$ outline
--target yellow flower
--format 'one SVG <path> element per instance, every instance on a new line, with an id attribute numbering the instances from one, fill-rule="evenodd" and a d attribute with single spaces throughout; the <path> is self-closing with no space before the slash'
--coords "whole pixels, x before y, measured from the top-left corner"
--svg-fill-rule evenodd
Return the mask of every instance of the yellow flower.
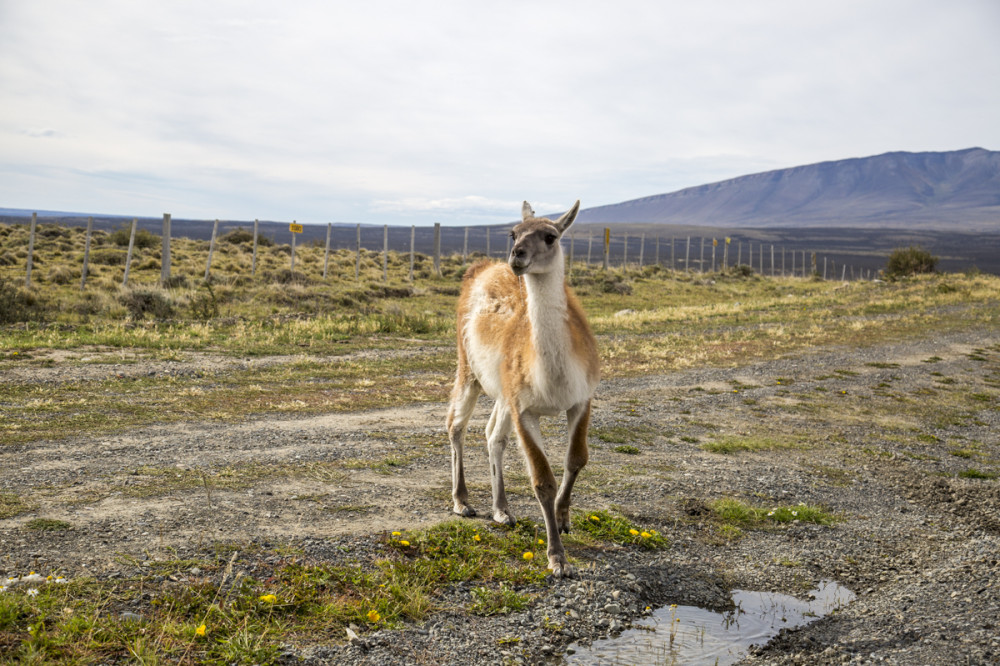
<path id="1" fill-rule="evenodd" d="M 538 544 L 540 545 L 544 545 L 545 543 L 543 539 L 539 538 L 538 540 Z"/>
<path id="2" fill-rule="evenodd" d="M 367 613 L 367 617 L 369 621 L 373 623 L 377 623 L 381 619 L 379 614 L 376 610 L 372 609 Z"/>
<path id="3" fill-rule="evenodd" d="M 267 594 L 259 597 L 259 600 L 263 602 L 273 604 L 277 602 L 277 597 L 272 594 Z"/>
<path id="4" fill-rule="evenodd" d="M 474 534 L 473 539 L 473 540 L 478 542 L 481 541 L 481 538 L 479 534 Z"/>
<path id="5" fill-rule="evenodd" d="M 523 559 L 527 561 L 531 561 L 532 560 L 534 555 L 531 551 L 527 551 L 522 555 Z"/>
<path id="6" fill-rule="evenodd" d="M 200 626 L 196 628 L 195 633 L 198 636 L 205 636 L 207 631 L 207 628 L 205 624 L 201 624 Z"/>
<path id="7" fill-rule="evenodd" d="M 400 539 L 399 544 L 404 547 L 408 547 L 410 546 L 410 542 L 406 540 L 401 540 Z"/>
<path id="8" fill-rule="evenodd" d="M 644 538 L 650 538 L 652 535 L 648 532 L 644 531 L 641 533 L 641 537 Z"/>
<path id="9" fill-rule="evenodd" d="M 629 530 L 629 531 L 632 536 L 636 536 L 640 534 L 639 533 L 635 528 Z"/>
<path id="10" fill-rule="evenodd" d="M 397 537 L 401 536 L 401 532 L 397 531 L 394 531 L 391 533 L 393 537 Z"/>
<path id="11" fill-rule="evenodd" d="M 591 515 L 589 518 L 591 521 L 596 522 L 600 522 L 600 518 L 599 517 L 595 515 Z"/>

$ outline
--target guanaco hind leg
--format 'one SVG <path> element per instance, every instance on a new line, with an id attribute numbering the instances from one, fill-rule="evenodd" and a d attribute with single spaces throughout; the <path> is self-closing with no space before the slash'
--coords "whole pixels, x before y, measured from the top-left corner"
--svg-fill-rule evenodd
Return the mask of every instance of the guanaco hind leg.
<path id="1" fill-rule="evenodd" d="M 468 423 L 481 390 L 479 383 L 473 380 L 461 383 L 457 379 L 447 416 L 447 424 L 452 456 L 452 484 L 453 512 L 466 517 L 476 516 L 476 512 L 468 504 L 468 490 L 465 482 L 463 456 L 464 442 Z"/>

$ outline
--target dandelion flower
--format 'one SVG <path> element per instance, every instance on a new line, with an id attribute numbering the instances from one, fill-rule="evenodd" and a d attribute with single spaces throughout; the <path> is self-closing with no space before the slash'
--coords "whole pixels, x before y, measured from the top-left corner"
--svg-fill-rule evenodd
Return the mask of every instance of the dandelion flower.
<path id="1" fill-rule="evenodd" d="M 539 538 L 538 540 L 538 544 L 540 545 L 544 545 L 545 543 L 544 539 Z"/>
<path id="2" fill-rule="evenodd" d="M 273 604 L 277 602 L 277 597 L 273 594 L 266 594 L 259 597 L 259 600 L 266 603 Z"/>
<path id="3" fill-rule="evenodd" d="M 207 629 L 206 625 L 204 623 L 195 629 L 195 634 L 202 637 L 206 635 Z"/>
<path id="4" fill-rule="evenodd" d="M 596 522 L 600 522 L 600 518 L 599 517 L 595 515 L 591 515 L 589 518 L 591 521 Z"/>
<path id="5" fill-rule="evenodd" d="M 401 536 L 401 532 L 398 531 L 394 531 L 390 534 L 394 537 L 398 537 Z"/>
<path id="6" fill-rule="evenodd" d="M 408 547 L 410 546 L 410 542 L 406 540 L 401 540 L 400 539 L 399 544 L 404 547 Z"/>
<path id="7" fill-rule="evenodd" d="M 479 534 L 474 534 L 473 539 L 473 540 L 477 542 L 481 541 L 481 538 Z"/>
<path id="8" fill-rule="evenodd" d="M 527 561 L 531 561 L 532 560 L 534 556 L 532 552 L 531 551 L 527 551 L 522 555 L 523 559 Z"/>
<path id="9" fill-rule="evenodd" d="M 369 621 L 373 623 L 377 623 L 381 618 L 381 617 L 377 610 L 373 609 L 367 613 L 367 617 Z"/>
<path id="10" fill-rule="evenodd" d="M 641 533 L 641 537 L 645 539 L 647 539 L 651 537 L 652 535 L 648 532 L 644 531 Z"/>
<path id="11" fill-rule="evenodd" d="M 639 535 L 639 531 L 633 528 L 634 529 L 630 529 L 629 532 L 632 536 L 637 536 Z"/>

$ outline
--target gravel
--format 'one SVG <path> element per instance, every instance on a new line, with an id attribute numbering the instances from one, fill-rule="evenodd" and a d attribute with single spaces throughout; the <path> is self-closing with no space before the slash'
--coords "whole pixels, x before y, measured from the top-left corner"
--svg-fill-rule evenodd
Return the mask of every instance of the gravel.
<path id="1" fill-rule="evenodd" d="M 580 509 L 616 509 L 671 541 L 666 551 L 568 546 L 578 577 L 518 589 L 533 598 L 526 611 L 484 618 L 466 612 L 474 582 L 443 589 L 437 613 L 397 631 L 360 627 L 314 644 L 286 646 L 282 662 L 313 664 L 442 664 L 560 663 L 568 647 L 619 634 L 656 607 L 675 603 L 725 611 L 733 589 L 770 591 L 802 596 L 823 580 L 835 580 L 858 595 L 853 604 L 810 625 L 783 633 L 743 657 L 743 664 L 1000 664 L 1000 567 L 1000 481 L 957 476 L 970 467 L 996 472 L 1000 458 L 1000 333 L 970 330 L 858 349 L 824 348 L 771 361 L 603 382 L 596 398 L 591 433 L 625 424 L 635 431 L 639 455 L 624 455 L 593 434 L 591 464 L 581 475 L 573 500 Z M 17 494 L 31 509 L 0 521 L 1 567 L 9 576 L 31 570 L 111 578 L 135 574 L 123 561 L 196 556 L 217 543 L 293 545 L 315 562 L 368 561 L 376 556 L 382 531 L 426 527 L 449 518 L 449 456 L 443 430 L 445 404 L 299 418 L 263 417 L 236 424 L 203 423 L 140 427 L 126 433 L 0 448 L 0 492 Z M 720 533 L 709 505 L 722 496 L 760 505 L 821 504 L 842 518 L 830 527 L 797 522 L 768 529 L 748 529 L 736 540 Z M 482 509 L 490 503 L 482 434 L 490 405 L 484 401 L 474 417 L 466 460 L 472 502 Z M 763 432 L 809 443 L 798 448 L 723 455 L 706 452 L 700 445 L 724 436 L 747 436 Z M 105 378 L 93 368 L 55 357 L 37 376 L 0 370 L 1 382 L 87 381 Z M 517 514 L 541 521 L 517 455 L 508 456 L 511 507 Z M 168 364 L 171 372 L 224 372 L 245 362 L 202 356 Z M 30 530 L 25 524 L 36 517 L 67 521 L 68 530 Z M 162 372 L 157 362 L 137 359 L 122 367 L 131 373 Z M 241 484 L 224 485 L 220 469 L 246 474 Z M 391 455 L 402 461 L 386 473 L 375 465 Z M 204 473 L 213 483 L 170 486 Z M 282 475 L 252 475 L 248 469 L 282 469 Z M 960 418 L 940 418 L 951 404 Z M 564 436 L 555 425 L 548 441 Z M 973 408 L 963 397 L 981 395 Z"/>

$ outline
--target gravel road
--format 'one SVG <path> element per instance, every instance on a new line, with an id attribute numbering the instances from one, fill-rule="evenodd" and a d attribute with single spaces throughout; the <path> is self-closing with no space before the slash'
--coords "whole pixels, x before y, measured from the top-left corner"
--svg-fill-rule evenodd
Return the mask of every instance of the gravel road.
<path id="1" fill-rule="evenodd" d="M 439 611 L 419 625 L 304 646 L 287 646 L 287 663 L 391 664 L 560 663 L 568 646 L 618 634 L 652 608 L 673 603 L 725 610 L 733 588 L 803 595 L 823 580 L 835 580 L 858 596 L 843 610 L 752 649 L 740 664 L 1000 664 L 1000 480 L 1000 332 L 968 330 L 923 340 L 894 342 L 862 349 L 824 348 L 756 364 L 606 381 L 598 389 L 591 430 L 592 455 L 573 499 L 578 510 L 615 509 L 669 538 L 669 550 L 567 548 L 579 576 L 524 590 L 534 595 L 530 609 L 487 619 L 466 613 L 473 584 L 457 585 L 443 592 Z M 377 411 L 294 418 L 262 417 L 235 424 L 200 422 L 139 428 L 122 434 L 0 447 L 1 492 L 18 495 L 29 510 L 0 521 L 0 569 L 13 574 L 30 569 L 100 577 L 132 575 L 147 559 L 194 556 L 216 542 L 296 546 L 311 560 L 335 562 L 375 556 L 382 531 L 426 527 L 449 518 L 449 456 L 443 428 L 446 404 L 418 404 Z M 841 518 L 830 527 L 798 522 L 736 533 L 721 530 L 711 503 L 724 496 L 760 506 L 806 504 L 824 506 Z M 466 462 L 473 506 L 488 508 L 489 489 L 483 431 L 490 407 L 484 400 L 474 416 Z M 54 354 L 51 365 L 35 375 L 2 371 L 0 382 L 86 382 L 118 371 L 112 366 L 80 366 Z M 201 355 L 164 365 L 132 359 L 120 372 L 226 372 L 246 362 Z M 507 456 L 510 504 L 517 516 L 542 520 L 517 454 Z M 727 440 L 776 441 L 785 445 L 725 455 L 708 451 L 704 444 Z M 555 420 L 546 430 L 553 458 L 562 458 L 564 434 Z M 35 517 L 66 521 L 70 530 L 31 530 L 25 525 Z M 620 433 L 639 453 L 616 452 Z M 290 362 L 278 357 L 253 363 Z"/>

